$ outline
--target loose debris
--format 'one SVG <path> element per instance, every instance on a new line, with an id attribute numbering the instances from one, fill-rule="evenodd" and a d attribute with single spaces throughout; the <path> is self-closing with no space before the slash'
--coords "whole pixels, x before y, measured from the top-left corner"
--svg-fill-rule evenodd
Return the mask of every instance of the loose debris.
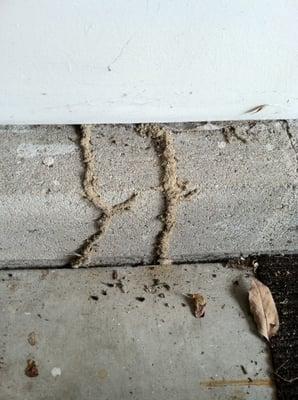
<path id="1" fill-rule="evenodd" d="M 152 293 L 150 294 L 156 293 L 160 290 L 163 289 L 167 289 L 165 290 L 170 291 L 171 288 L 169 284 L 165 282 L 160 282 L 160 280 L 154 277 L 152 285 L 148 286 L 150 285 L 145 284 L 144 287 L 144 291 L 147 293 Z M 159 295 L 159 297 L 163 297 L 161 296 Z M 163 293 L 160 294 L 164 295 Z"/>
<path id="2" fill-rule="evenodd" d="M 246 111 L 245 113 L 250 113 L 254 114 L 259 112 L 264 109 L 267 105 L 268 104 L 260 104 L 262 105 L 258 105 Z"/>
<path id="3" fill-rule="evenodd" d="M 122 293 L 126 293 L 125 287 L 123 281 L 121 279 L 117 279 L 119 280 L 116 282 L 116 287 L 119 288 Z"/>
<path id="4" fill-rule="evenodd" d="M 255 274 L 257 267 L 258 269 L 258 263 L 255 258 L 250 257 L 244 258 L 246 257 L 241 257 L 239 258 L 234 258 L 229 260 L 225 265 L 228 268 L 233 268 L 241 270 L 248 270 L 252 269 Z"/>
<path id="5" fill-rule="evenodd" d="M 233 258 L 227 261 L 228 262 L 224 265 L 228 268 L 234 268 L 242 270 L 242 269 L 246 269 L 251 267 L 251 262 L 249 258 L 240 257 L 238 258 Z"/>
<path id="6" fill-rule="evenodd" d="M 115 269 L 112 273 L 112 279 L 116 282 L 109 283 L 111 282 L 105 282 L 101 281 L 102 284 L 110 288 L 115 287 L 119 288 L 122 293 L 126 293 L 124 282 L 123 281 L 127 278 L 124 276 L 121 278 L 120 279 L 118 273 Z"/>
<path id="7" fill-rule="evenodd" d="M 24 372 L 25 372 L 25 375 L 31 378 L 36 377 L 40 374 L 39 373 L 37 365 L 35 361 L 31 359 L 28 359 L 27 361 L 27 365 Z"/>
<path id="8" fill-rule="evenodd" d="M 145 300 L 145 298 L 140 296 L 135 298 L 137 299 L 135 300 L 141 301 L 139 302 L 144 302 Z"/>
<path id="9" fill-rule="evenodd" d="M 276 307 L 270 289 L 258 280 L 254 278 L 252 282 L 251 288 L 249 292 L 249 301 L 250 309 L 256 323 L 259 333 L 269 341 L 271 337 L 276 335 L 278 331 L 279 327 L 279 319 Z"/>
<path id="10" fill-rule="evenodd" d="M 146 283 L 144 286 L 144 291 L 147 293 L 154 293 L 152 289 L 152 286 L 148 286 Z"/>
<path id="11" fill-rule="evenodd" d="M 81 247 L 76 253 L 75 257 L 71 262 L 71 266 L 74 268 L 78 268 L 86 265 L 94 251 L 94 245 L 102 235 L 104 235 L 111 222 L 113 217 L 117 214 L 121 214 L 122 212 L 130 209 L 137 195 L 134 192 L 128 199 L 121 203 L 112 206 L 104 201 L 98 191 L 98 179 L 96 176 L 96 172 L 91 138 L 92 136 L 91 125 L 81 125 L 81 139 L 80 143 L 83 156 L 83 160 L 85 167 L 83 183 L 86 198 L 98 209 L 103 213 L 97 221 L 97 231 L 88 238 L 85 241 Z"/>
<path id="12" fill-rule="evenodd" d="M 241 371 L 242 369 L 243 374 L 247 375 L 247 371 L 245 367 L 242 365 L 240 365 Z"/>
<path id="13" fill-rule="evenodd" d="M 36 345 L 37 339 L 35 332 L 31 332 L 31 334 L 30 332 L 27 339 L 29 344 L 32 346 Z"/>
<path id="14" fill-rule="evenodd" d="M 115 284 L 113 283 L 105 282 L 101 281 L 102 284 L 106 286 L 112 288 L 110 287 L 115 287 Z"/>
<path id="15" fill-rule="evenodd" d="M 177 163 L 172 133 L 167 127 L 154 124 L 141 124 L 136 127 L 137 133 L 143 136 L 147 136 L 151 139 L 157 155 L 161 161 L 161 185 L 163 190 L 164 202 L 164 208 L 160 218 L 163 225 L 161 230 L 157 236 L 155 248 L 155 252 L 156 262 L 162 265 L 168 265 L 172 263 L 169 253 L 170 241 L 175 226 L 178 206 L 181 201 L 188 198 L 198 191 L 196 189 L 187 192 L 187 183 L 180 180 L 177 176 Z"/>
<path id="16" fill-rule="evenodd" d="M 192 294 L 192 298 L 194 302 L 194 314 L 196 318 L 203 318 L 205 315 L 205 310 L 207 302 L 203 295 L 199 294 L 201 293 L 195 293 L 197 294 Z"/>

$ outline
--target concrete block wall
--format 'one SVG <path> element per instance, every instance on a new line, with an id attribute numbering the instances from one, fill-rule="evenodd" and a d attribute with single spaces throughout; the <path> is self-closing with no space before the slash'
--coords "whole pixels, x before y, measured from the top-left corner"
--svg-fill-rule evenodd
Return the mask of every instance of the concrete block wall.
<path id="1" fill-rule="evenodd" d="M 167 125 L 171 132 L 176 158 L 177 176 L 188 183 L 189 190 L 198 189 L 188 200 L 179 202 L 177 209 L 177 219 L 170 242 L 169 256 L 173 261 L 182 262 L 221 259 L 226 257 L 262 253 L 289 253 L 297 251 L 297 147 L 298 123 L 294 121 L 226 122 L 216 123 L 188 123 Z M 0 164 L 0 267 L 67 266 L 86 239 L 97 230 L 96 222 L 101 213 L 84 196 L 82 181 L 84 174 L 79 127 L 69 125 L 59 126 L 0 126 L 1 153 Z M 155 241 L 163 226 L 159 217 L 164 209 L 164 195 L 161 185 L 161 159 L 156 152 L 151 139 L 136 134 L 134 125 L 94 125 L 92 129 L 92 139 L 99 193 L 110 206 L 125 200 L 133 193 L 137 193 L 137 197 L 130 210 L 114 216 L 108 230 L 98 241 L 88 265 L 108 265 L 150 263 L 155 261 Z"/>

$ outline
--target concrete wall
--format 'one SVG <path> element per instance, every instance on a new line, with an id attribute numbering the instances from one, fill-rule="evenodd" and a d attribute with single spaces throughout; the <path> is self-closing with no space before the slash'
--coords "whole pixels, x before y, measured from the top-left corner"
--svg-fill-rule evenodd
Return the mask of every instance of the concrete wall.
<path id="1" fill-rule="evenodd" d="M 231 1 L 205 0 L 100 0 L 67 0 L 28 0 L 24 1 L 11 0 L 0 3 L 0 123 L 114 123 L 124 122 L 220 120 L 298 118 L 298 53 L 297 48 L 298 26 L 297 22 L 298 10 L 295 0 L 237 0 Z"/>
<path id="2" fill-rule="evenodd" d="M 176 261 L 191 261 L 221 258 L 233 255 L 261 253 L 297 252 L 297 200 L 296 196 L 297 174 L 297 153 L 295 149 L 298 131 L 297 122 L 285 121 L 265 122 L 176 124 L 171 127 L 177 161 L 177 174 L 180 179 L 189 181 L 189 189 L 196 188 L 198 192 L 188 201 L 182 201 L 177 207 L 177 223 L 170 242 L 170 257 Z M 82 185 L 83 167 L 79 142 L 80 132 L 72 126 L 1 126 L 0 189 L 0 266 L 23 266 L 66 265 L 84 241 L 96 230 L 96 222 L 101 213 L 84 196 Z M 135 133 L 133 125 L 97 125 L 92 131 L 99 191 L 107 203 L 114 204 L 125 200 L 134 192 L 139 194 L 130 210 L 114 217 L 105 235 L 101 237 L 90 260 L 90 264 L 149 263 L 154 260 L 154 244 L 163 224 L 158 218 L 165 206 L 160 184 L 161 162 L 148 138 L 140 137 Z M 224 134 L 224 126 L 230 134 L 227 138 Z"/>

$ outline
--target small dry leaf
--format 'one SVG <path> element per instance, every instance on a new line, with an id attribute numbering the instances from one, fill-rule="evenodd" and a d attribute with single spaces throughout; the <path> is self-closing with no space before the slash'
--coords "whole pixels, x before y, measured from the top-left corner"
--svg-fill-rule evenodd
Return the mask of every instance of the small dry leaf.
<path id="1" fill-rule="evenodd" d="M 35 332 L 31 332 L 30 334 L 29 332 L 28 338 L 29 339 L 27 339 L 30 345 L 33 346 L 36 344 L 37 340 Z"/>
<path id="2" fill-rule="evenodd" d="M 35 361 L 30 359 L 28 360 L 27 361 L 27 365 L 25 369 L 25 375 L 31 378 L 36 377 L 40 374 L 39 373 L 37 365 Z"/>
<path id="3" fill-rule="evenodd" d="M 192 294 L 192 298 L 194 301 L 194 314 L 196 318 L 200 318 L 204 317 L 205 313 L 205 308 L 207 303 L 204 297 L 204 296 L 199 293 L 195 293 L 197 294 Z"/>
<path id="4" fill-rule="evenodd" d="M 249 291 L 249 303 L 251 312 L 253 316 L 258 329 L 259 333 L 263 336 L 268 340 L 273 336 L 277 334 L 279 327 L 279 321 L 277 309 L 271 293 L 269 288 L 262 283 L 258 280 L 254 278 L 252 281 L 251 288 Z"/>

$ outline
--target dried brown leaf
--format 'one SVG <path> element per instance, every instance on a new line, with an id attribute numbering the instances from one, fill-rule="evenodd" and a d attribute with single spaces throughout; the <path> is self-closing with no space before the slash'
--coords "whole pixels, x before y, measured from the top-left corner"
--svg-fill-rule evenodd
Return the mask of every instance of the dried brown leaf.
<path id="1" fill-rule="evenodd" d="M 254 278 L 252 281 L 251 288 L 249 291 L 249 303 L 251 312 L 253 316 L 258 329 L 259 333 L 263 336 L 269 341 L 271 337 L 277 334 L 279 327 L 279 319 L 278 314 L 274 300 L 271 293 L 270 289 L 261 282 Z"/>
<path id="2" fill-rule="evenodd" d="M 192 298 L 194 302 L 194 314 L 196 318 L 200 318 L 204 317 L 205 313 L 205 308 L 207 303 L 205 298 L 204 297 L 204 296 L 199 293 L 195 293 L 197 294 L 192 294 Z"/>
<path id="3" fill-rule="evenodd" d="M 37 340 L 37 338 L 35 332 L 31 332 L 31 334 L 30 332 L 27 339 L 30 345 L 33 346 L 36 344 Z"/>
<path id="4" fill-rule="evenodd" d="M 37 365 L 35 361 L 31 359 L 28 359 L 27 361 L 27 365 L 24 372 L 25 372 L 25 375 L 31 378 L 36 377 L 40 374 L 39 373 Z"/>

